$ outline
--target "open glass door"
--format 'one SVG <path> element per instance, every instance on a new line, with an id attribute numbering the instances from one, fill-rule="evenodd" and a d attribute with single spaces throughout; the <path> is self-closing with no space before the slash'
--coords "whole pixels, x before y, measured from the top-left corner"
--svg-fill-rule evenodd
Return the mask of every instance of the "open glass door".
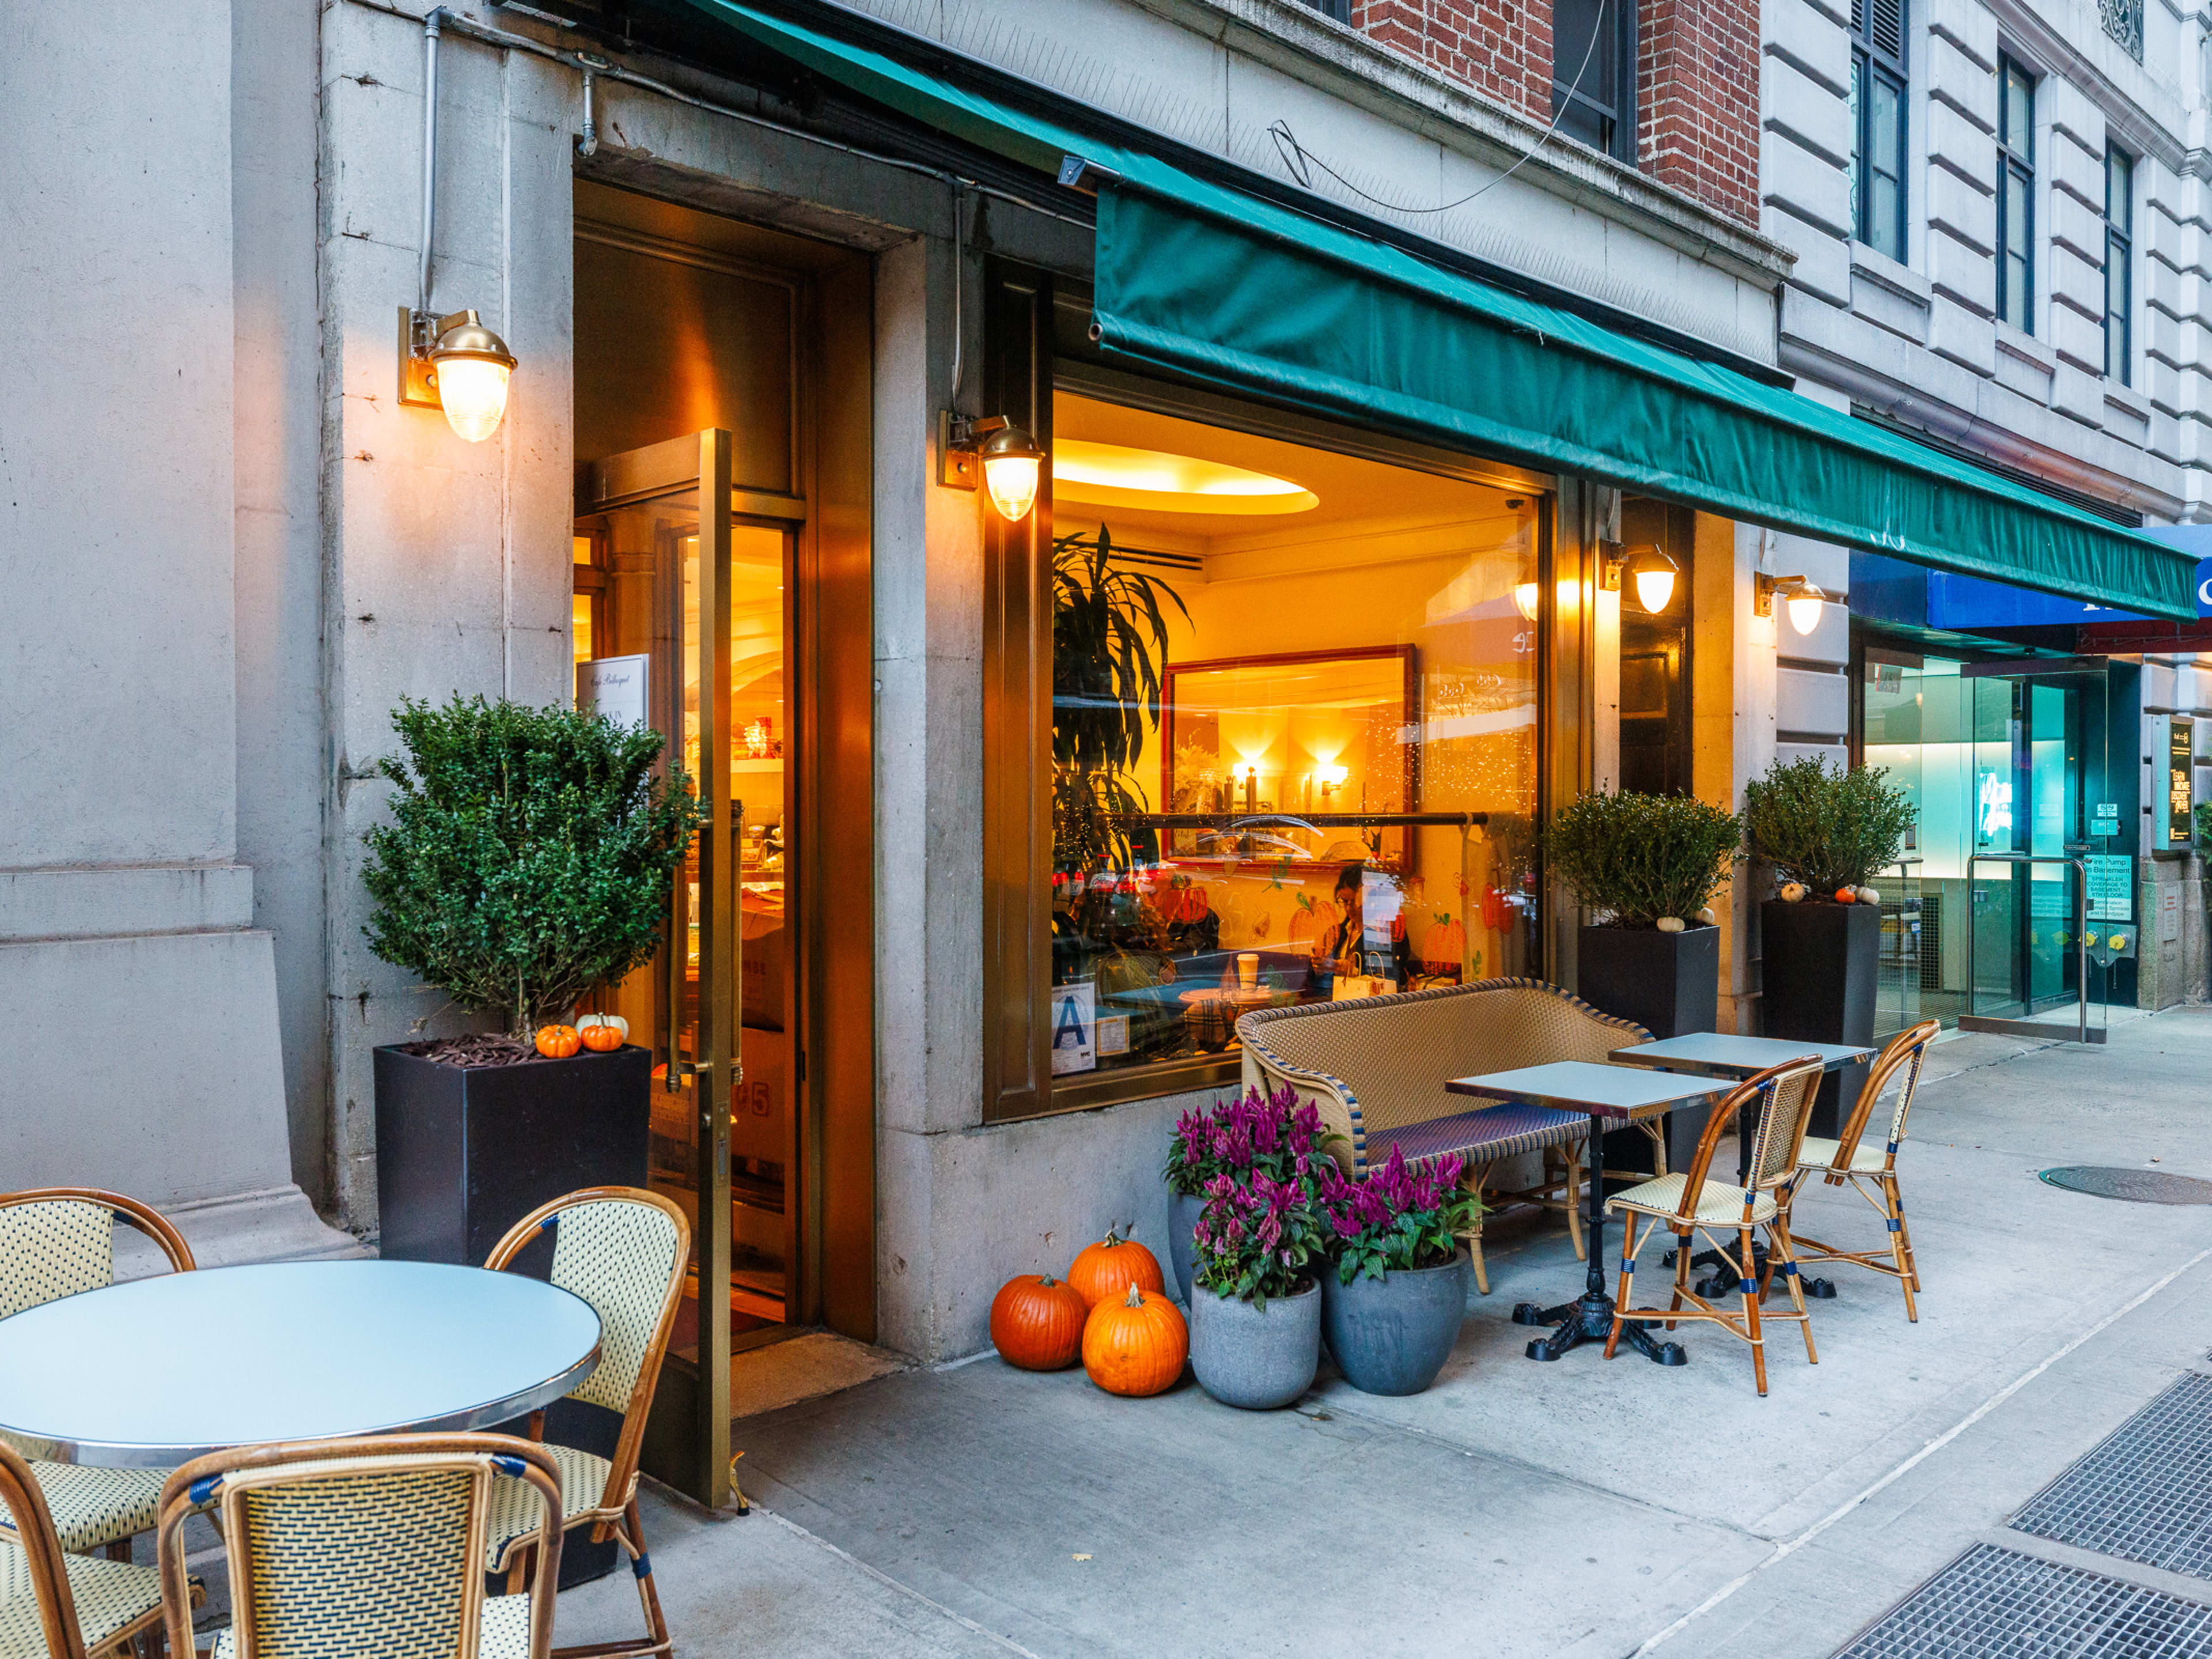
<path id="1" fill-rule="evenodd" d="M 643 669 L 650 722 L 667 738 L 663 765 L 680 765 L 704 806 L 702 826 L 671 890 L 667 943 L 656 963 L 616 988 L 608 1003 L 655 1052 L 648 1178 L 691 1218 L 692 1264 L 646 1450 L 647 1468 L 713 1506 L 726 1501 L 730 1352 L 786 1320 L 793 1244 L 792 1103 L 785 1054 L 789 976 L 785 958 L 785 690 L 792 527 L 772 518 L 739 514 L 731 482 L 731 434 L 711 430 L 595 461 L 581 471 L 576 526 L 579 595 L 591 605 L 590 659 L 579 631 L 579 700 Z"/>

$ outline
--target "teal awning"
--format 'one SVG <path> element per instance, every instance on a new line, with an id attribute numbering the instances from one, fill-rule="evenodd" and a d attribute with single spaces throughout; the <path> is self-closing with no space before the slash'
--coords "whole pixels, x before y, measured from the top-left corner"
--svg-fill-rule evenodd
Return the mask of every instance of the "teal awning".
<path id="1" fill-rule="evenodd" d="M 690 2 L 840 85 L 953 136 L 1049 173 L 1076 155 L 1111 174 L 1099 191 L 1094 306 L 1101 346 L 1124 357 L 1335 416 L 1498 453 L 1819 539 L 2150 615 L 2195 618 L 2195 562 L 2185 554 L 2011 480 L 1812 400 L 1425 262 L 1407 251 L 1201 178 L 1139 150 L 1101 141 L 873 50 L 731 0 Z"/>

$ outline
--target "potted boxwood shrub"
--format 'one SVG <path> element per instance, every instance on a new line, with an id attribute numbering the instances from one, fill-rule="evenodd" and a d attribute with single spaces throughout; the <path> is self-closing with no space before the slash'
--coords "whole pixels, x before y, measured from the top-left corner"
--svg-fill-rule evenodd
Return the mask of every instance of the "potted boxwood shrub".
<path id="1" fill-rule="evenodd" d="M 1194 1237 L 1212 1181 L 1224 1174 L 1241 1181 L 1256 1169 L 1284 1182 L 1307 1176 L 1329 1161 L 1322 1154 L 1341 1136 L 1323 1133 L 1317 1107 L 1297 1107 L 1296 1091 L 1286 1085 L 1265 1098 L 1255 1086 L 1241 1097 L 1218 1103 L 1209 1112 L 1185 1112 L 1173 1136 L 1164 1173 L 1169 1193 L 1169 1233 L 1173 1268 L 1183 1302 L 1190 1304 L 1194 1282 Z"/>
<path id="2" fill-rule="evenodd" d="M 1778 896 L 1760 904 L 1763 1033 L 1788 1039 L 1870 1045 L 1873 1040 L 1881 927 L 1880 901 L 1870 880 L 1894 862 L 1917 815 L 1907 793 L 1887 784 L 1884 769 L 1838 769 L 1814 755 L 1787 764 L 1779 761 L 1746 787 L 1744 815 L 1750 852 L 1771 866 L 1781 884 Z M 1812 1133 L 1833 1137 L 1843 1094 L 1840 1073 L 1825 1079 L 1813 1112 Z M 1858 1068 L 1853 1068 L 1850 1088 L 1856 1096 Z"/>
<path id="3" fill-rule="evenodd" d="M 1639 1024 L 1660 1038 L 1714 1029 L 1717 1010 L 1720 935 L 1707 906 L 1741 846 L 1741 825 L 1736 816 L 1695 798 L 1627 792 L 1585 795 L 1554 816 L 1543 837 L 1547 860 L 1585 912 L 1577 952 L 1577 994 L 1599 1010 Z"/>
<path id="4" fill-rule="evenodd" d="M 699 817 L 683 774 L 654 779 L 661 736 L 577 711 L 457 697 L 441 708 L 409 699 L 393 714 L 404 751 L 378 763 L 392 787 L 390 823 L 368 831 L 364 884 L 376 906 L 364 931 L 375 954 L 446 993 L 453 1003 L 505 1030 L 380 1047 L 374 1057 L 382 1254 L 398 1259 L 480 1262 L 508 1225 L 540 1202 L 586 1185 L 645 1183 L 651 1051 L 624 1042 L 603 1051 L 584 1049 L 565 1022 L 580 1002 L 653 958 L 670 908 L 671 881 Z M 544 1047 L 534 1041 L 541 1027 L 558 1022 Z"/>
<path id="5" fill-rule="evenodd" d="M 1388 1162 L 1359 1181 L 1348 1180 L 1330 1164 L 1321 1171 L 1318 1199 L 1333 1236 L 1327 1245 L 1334 1271 L 1322 1275 L 1322 1328 L 1328 1349 L 1348 1382 L 1361 1391 L 1389 1396 L 1418 1394 L 1431 1386 L 1451 1352 L 1465 1315 L 1469 1255 L 1459 1236 L 1471 1227 L 1481 1206 L 1460 1184 L 1464 1161 L 1454 1156 L 1408 1170 L 1401 1149 L 1394 1146 Z"/>
<path id="6" fill-rule="evenodd" d="M 1217 1401 L 1244 1409 L 1272 1409 L 1293 1403 L 1312 1385 L 1319 1358 L 1321 1289 L 1316 1273 L 1326 1264 L 1311 1176 L 1281 1182 L 1256 1169 L 1242 1180 L 1224 1173 L 1213 1179 L 1195 1236 L 1194 1279 L 1190 1322 L 1190 1363 L 1200 1386 Z"/>

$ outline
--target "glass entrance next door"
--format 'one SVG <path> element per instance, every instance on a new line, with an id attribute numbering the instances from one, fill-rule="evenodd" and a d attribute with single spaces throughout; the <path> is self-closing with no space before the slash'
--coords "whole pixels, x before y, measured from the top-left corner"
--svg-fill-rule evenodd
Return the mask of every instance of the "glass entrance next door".
<path id="1" fill-rule="evenodd" d="M 1914 843 L 1887 908 L 1881 1024 L 1889 1030 L 1929 1014 L 1964 1027 L 2101 1042 L 2116 962 L 2132 959 L 2132 864 L 2118 793 L 2129 780 L 2113 776 L 2107 672 L 2100 659 L 1972 663 L 1869 648 L 1863 688 L 1865 763 L 1886 767 L 1920 808 Z"/>

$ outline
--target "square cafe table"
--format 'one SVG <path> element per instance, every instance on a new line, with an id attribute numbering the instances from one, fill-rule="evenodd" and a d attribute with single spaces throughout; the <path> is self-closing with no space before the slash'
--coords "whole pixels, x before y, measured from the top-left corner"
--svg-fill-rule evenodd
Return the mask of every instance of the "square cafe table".
<path id="1" fill-rule="evenodd" d="M 1607 1128 L 1655 1112 L 1705 1103 L 1726 1093 L 1732 1081 L 1584 1061 L 1564 1061 L 1450 1080 L 1448 1091 L 1585 1114 L 1591 1119 L 1591 1148 L 1586 1227 L 1586 1288 L 1579 1300 L 1548 1308 L 1526 1302 L 1514 1309 L 1514 1322 L 1524 1325 L 1553 1324 L 1553 1333 L 1527 1344 L 1529 1358 L 1549 1361 L 1586 1342 L 1604 1340 L 1610 1333 L 1615 1304 L 1607 1291 L 1604 1261 L 1604 1183 L 1596 1149 Z M 1625 1326 L 1622 1339 L 1656 1363 L 1676 1366 L 1687 1361 L 1680 1344 L 1658 1341 L 1638 1322 Z"/>
<path id="2" fill-rule="evenodd" d="M 1609 1058 L 1616 1063 L 1680 1073 L 1741 1080 L 1770 1066 L 1811 1055 L 1820 1059 L 1826 1073 L 1870 1060 L 1877 1050 L 1859 1046 L 1713 1033 L 1694 1033 L 1613 1050 Z M 1718 1276 L 1698 1285 L 1700 1294 L 1711 1296 L 1727 1289 L 1740 1270 L 1716 1250 L 1705 1250 L 1692 1257 L 1693 1266 L 1714 1266 Z M 1753 1138 L 1738 1127 L 1739 1185 L 1747 1183 Z M 1823 1299 L 1835 1296 L 1832 1280 L 1808 1276 L 1802 1285 L 1807 1295 Z M 1754 1245 L 1756 1258 L 1763 1266 L 1766 1247 Z"/>

